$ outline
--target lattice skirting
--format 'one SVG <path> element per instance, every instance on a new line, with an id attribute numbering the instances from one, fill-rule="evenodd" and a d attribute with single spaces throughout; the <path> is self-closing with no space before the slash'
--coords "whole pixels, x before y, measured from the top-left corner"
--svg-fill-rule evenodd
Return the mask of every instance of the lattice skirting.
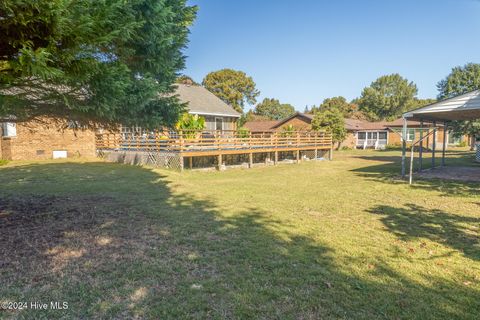
<path id="1" fill-rule="evenodd" d="M 136 151 L 99 151 L 98 155 L 108 161 L 121 163 L 135 165 L 147 165 L 177 170 L 181 170 L 181 165 L 180 158 L 179 154 L 174 152 L 158 152 Z"/>
<path id="2" fill-rule="evenodd" d="M 98 150 L 97 155 L 107 161 L 135 165 L 146 165 L 170 169 L 179 170 L 183 168 L 189 169 L 191 164 L 193 168 L 217 168 L 221 166 L 241 166 L 248 167 L 249 159 L 249 154 L 243 154 L 223 155 L 222 160 L 222 164 L 218 164 L 218 156 L 184 157 L 182 166 L 179 153 L 173 152 L 123 151 L 112 151 Z M 261 152 L 259 153 L 253 153 L 253 165 L 274 165 L 274 152 Z M 293 162 L 296 158 L 296 151 L 278 151 L 278 158 L 279 162 Z M 315 150 L 303 150 L 299 152 L 302 161 L 315 159 Z M 328 150 L 317 150 L 317 159 L 327 158 Z"/>
<path id="3" fill-rule="evenodd" d="M 479 162 L 480 162 L 480 144 L 476 144 L 476 161 Z"/>

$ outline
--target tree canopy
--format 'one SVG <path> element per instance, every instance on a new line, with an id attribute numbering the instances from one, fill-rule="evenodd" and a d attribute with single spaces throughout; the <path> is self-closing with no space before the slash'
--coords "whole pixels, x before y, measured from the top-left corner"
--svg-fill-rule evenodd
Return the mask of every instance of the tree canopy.
<path id="1" fill-rule="evenodd" d="M 355 104 L 347 102 L 345 98 L 341 96 L 336 96 L 338 97 L 334 97 L 325 99 L 319 107 L 312 107 L 311 112 L 313 112 L 325 110 L 331 110 L 336 109 L 340 111 L 344 117 L 350 117 L 356 112 L 358 107 Z"/>
<path id="2" fill-rule="evenodd" d="M 176 79 L 175 83 L 181 84 L 192 85 L 199 85 L 198 83 L 193 80 L 194 79 L 187 75 L 181 75 Z"/>
<path id="3" fill-rule="evenodd" d="M 34 1 L 22 0 L 5 0 L 0 2 L 0 74 L 0 118 L 13 117 L 19 121 L 44 116 L 72 119 L 84 124 L 92 123 L 137 125 L 152 127 L 175 124 L 184 107 L 172 94 L 173 90 L 171 86 L 184 66 L 184 58 L 182 51 L 188 40 L 189 27 L 196 16 L 196 7 L 186 5 L 186 0 L 139 0 L 133 1 L 113 0 L 109 1 L 41 0 Z"/>
<path id="4" fill-rule="evenodd" d="M 453 68 L 450 74 L 444 79 L 440 81 L 437 85 L 438 91 L 439 89 L 438 99 L 443 99 L 455 97 L 455 96 L 469 92 L 480 89 L 480 64 L 470 63 L 463 66 L 458 66 Z"/>
<path id="5" fill-rule="evenodd" d="M 371 121 L 385 120 L 393 120 L 397 118 L 407 111 L 410 110 L 418 91 L 415 84 L 402 77 L 398 74 L 392 74 L 379 77 L 378 79 L 371 83 L 371 85 L 363 90 L 359 101 L 359 110 L 363 112 Z"/>
<path id="6" fill-rule="evenodd" d="M 347 132 L 345 126 L 345 120 L 343 115 L 341 111 L 336 108 L 328 109 L 320 110 L 316 112 L 312 121 L 312 130 L 324 130 L 332 134 L 332 138 L 333 142 L 340 142 L 344 140 L 346 136 Z"/>
<path id="7" fill-rule="evenodd" d="M 284 104 L 280 103 L 278 99 L 269 98 L 265 98 L 261 103 L 257 104 L 254 110 L 255 114 L 266 118 L 272 120 L 280 120 L 288 117 L 295 113 L 295 109 L 292 105 L 288 104 Z"/>
<path id="8" fill-rule="evenodd" d="M 476 90 L 480 89 L 480 64 L 469 63 L 463 66 L 454 67 L 449 75 L 444 79 L 437 84 L 439 91 L 438 99 L 444 99 L 449 98 Z M 480 119 L 475 120 L 463 121 L 455 121 L 451 123 L 451 125 L 455 133 L 459 135 L 467 134 L 472 136 L 473 138 L 480 135 Z"/>
<path id="9" fill-rule="evenodd" d="M 226 103 L 230 105 L 237 111 L 243 113 L 245 103 L 254 104 L 256 103 L 256 97 L 261 93 L 256 89 L 256 85 L 252 78 L 248 76 L 243 72 L 230 69 L 217 70 L 206 75 L 202 82 L 202 85 Z"/>

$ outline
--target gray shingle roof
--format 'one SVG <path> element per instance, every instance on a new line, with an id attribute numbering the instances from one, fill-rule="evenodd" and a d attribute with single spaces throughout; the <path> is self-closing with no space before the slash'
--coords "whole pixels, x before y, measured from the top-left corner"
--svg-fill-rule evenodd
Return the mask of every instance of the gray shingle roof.
<path id="1" fill-rule="evenodd" d="M 234 117 L 240 117 L 241 115 L 230 106 L 202 86 L 196 85 L 176 84 L 177 87 L 175 92 L 181 101 L 188 104 L 189 113 L 203 115 L 227 116 Z"/>

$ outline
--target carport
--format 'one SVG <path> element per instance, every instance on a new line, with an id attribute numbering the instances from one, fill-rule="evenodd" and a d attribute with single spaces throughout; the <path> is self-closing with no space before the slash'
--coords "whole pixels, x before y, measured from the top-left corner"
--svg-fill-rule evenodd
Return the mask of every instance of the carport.
<path id="1" fill-rule="evenodd" d="M 432 168 L 436 168 L 436 148 L 435 144 L 436 138 L 436 126 L 441 123 L 444 127 L 446 133 L 449 122 L 457 120 L 473 120 L 480 119 L 480 90 L 476 90 L 471 92 L 451 98 L 443 100 L 403 114 L 402 147 L 402 177 L 406 176 L 406 154 L 407 144 L 406 146 L 408 128 L 407 125 L 407 120 L 418 120 L 422 125 L 424 121 L 433 123 L 433 132 L 427 134 L 433 135 L 434 146 L 432 150 Z M 421 138 L 418 142 L 419 151 L 420 169 L 422 169 L 422 164 L 423 142 L 422 138 L 423 132 L 420 131 Z M 444 134 L 442 148 L 441 167 L 445 166 L 446 134 Z M 410 180 L 412 175 L 412 163 L 410 169 Z M 413 157 L 413 147 L 412 149 L 412 159 Z"/>

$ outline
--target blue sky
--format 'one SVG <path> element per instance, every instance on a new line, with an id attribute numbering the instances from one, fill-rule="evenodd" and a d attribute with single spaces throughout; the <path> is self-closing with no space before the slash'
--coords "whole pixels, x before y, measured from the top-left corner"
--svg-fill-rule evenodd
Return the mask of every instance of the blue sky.
<path id="1" fill-rule="evenodd" d="M 191 0 L 188 2 L 199 6 L 198 18 L 191 30 L 190 42 L 185 52 L 187 56 L 185 73 L 200 82 L 208 72 L 225 68 L 241 70 L 252 76 L 261 92 L 258 102 L 265 97 L 272 97 L 293 105 L 300 111 L 307 105 L 320 104 L 324 98 L 341 95 L 350 100 L 360 95 L 361 91 L 380 75 L 398 73 L 417 84 L 420 98 L 437 97 L 436 83 L 447 75 L 452 67 L 472 62 L 480 63 L 480 1 L 474 0 L 350 0 L 271 0 Z"/>

